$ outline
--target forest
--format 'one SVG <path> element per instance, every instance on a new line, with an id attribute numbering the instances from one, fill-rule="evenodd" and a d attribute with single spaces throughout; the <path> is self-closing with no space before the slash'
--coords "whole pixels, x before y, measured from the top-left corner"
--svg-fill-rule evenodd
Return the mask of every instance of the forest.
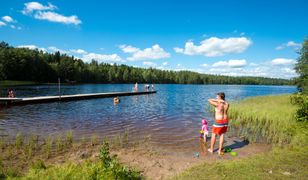
<path id="1" fill-rule="evenodd" d="M 125 65 L 116 64 L 100 63 L 94 60 L 90 63 L 86 63 L 79 59 L 59 52 L 51 53 L 45 52 L 37 49 L 19 48 L 13 47 L 5 42 L 0 42 L 0 81 L 6 80 L 27 81 L 31 81 L 41 83 L 56 83 L 59 77 L 62 82 L 87 83 L 139 83 L 182 84 L 236 84 L 267 85 L 288 85 L 293 84 L 293 81 L 284 79 L 257 77 L 238 77 L 217 75 L 201 74 L 196 72 L 186 71 L 178 71 L 162 70 L 151 68 L 138 68 Z"/>

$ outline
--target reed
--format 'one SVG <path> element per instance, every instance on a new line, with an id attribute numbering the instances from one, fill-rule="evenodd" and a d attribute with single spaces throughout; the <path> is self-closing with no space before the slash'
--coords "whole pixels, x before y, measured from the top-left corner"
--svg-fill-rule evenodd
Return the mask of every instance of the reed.
<path id="1" fill-rule="evenodd" d="M 236 132 L 238 135 L 243 136 L 247 139 L 252 142 L 266 142 L 270 143 L 281 144 L 290 143 L 293 135 L 294 135 L 294 130 L 296 125 L 296 121 L 294 115 L 297 107 L 291 104 L 289 95 L 280 95 L 278 96 L 269 96 L 257 97 L 249 98 L 239 102 L 231 103 L 229 113 L 230 125 L 231 131 Z"/>
<path id="2" fill-rule="evenodd" d="M 56 139 L 56 151 L 59 152 L 63 151 L 64 147 L 63 140 L 62 142 L 62 137 L 60 136 L 59 135 Z"/>
<path id="3" fill-rule="evenodd" d="M 24 142 L 24 138 L 22 134 L 21 133 L 17 133 L 16 135 L 15 144 L 16 148 L 19 148 L 17 149 L 21 148 Z"/>
<path id="4" fill-rule="evenodd" d="M 97 135 L 93 134 L 91 137 L 91 145 L 93 146 L 98 145 L 98 139 Z"/>
<path id="5" fill-rule="evenodd" d="M 73 134 L 72 130 L 71 130 L 67 132 L 66 135 L 66 144 L 67 146 L 71 146 L 73 143 Z"/>
<path id="6" fill-rule="evenodd" d="M 44 150 L 46 154 L 47 158 L 49 158 L 51 154 L 52 150 L 53 141 L 51 137 L 49 136 L 45 139 L 45 143 Z"/>

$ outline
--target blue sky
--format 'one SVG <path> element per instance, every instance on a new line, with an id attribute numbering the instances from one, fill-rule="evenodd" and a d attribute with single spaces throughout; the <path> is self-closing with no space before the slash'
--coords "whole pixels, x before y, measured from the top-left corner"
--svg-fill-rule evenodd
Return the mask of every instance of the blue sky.
<path id="1" fill-rule="evenodd" d="M 268 77 L 291 78 L 297 75 L 293 69 L 294 63 L 298 55 L 296 52 L 308 34 L 307 12 L 308 1 L 302 0 L 288 0 L 280 1 L 276 0 L 262 1 L 253 0 L 223 1 L 189 1 L 137 0 L 105 1 L 91 0 L 83 1 L 79 0 L 71 1 L 42 0 L 38 1 L 12 0 L 1 2 L 0 13 L 0 39 L 14 46 L 33 48 L 38 48 L 48 52 L 60 51 L 80 58 L 87 62 L 94 59 L 100 62 L 125 64 L 140 67 L 152 67 L 171 70 L 188 70 L 210 74 L 218 74 L 238 76 L 263 76 Z"/>

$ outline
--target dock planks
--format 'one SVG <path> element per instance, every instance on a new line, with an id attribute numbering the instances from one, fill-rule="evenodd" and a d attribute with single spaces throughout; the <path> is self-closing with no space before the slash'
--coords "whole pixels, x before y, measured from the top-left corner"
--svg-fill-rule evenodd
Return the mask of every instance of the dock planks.
<path id="1" fill-rule="evenodd" d="M 28 98 L 0 98 L 0 103 L 5 104 L 13 105 L 28 104 L 44 103 L 62 101 L 66 101 L 83 100 L 87 99 L 104 98 L 122 96 L 128 96 L 143 95 L 156 93 L 158 91 L 142 91 L 138 92 L 116 92 L 100 93 L 80 94 L 69 95 L 53 96 L 30 97 Z"/>

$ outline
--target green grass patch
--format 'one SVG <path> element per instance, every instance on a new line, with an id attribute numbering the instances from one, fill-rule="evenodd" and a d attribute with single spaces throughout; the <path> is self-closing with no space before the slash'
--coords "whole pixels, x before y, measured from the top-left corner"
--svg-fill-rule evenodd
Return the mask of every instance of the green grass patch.
<path id="1" fill-rule="evenodd" d="M 230 126 L 231 130 L 236 131 L 238 136 L 244 136 L 251 142 L 266 142 L 270 143 L 281 144 L 290 143 L 292 138 L 296 134 L 295 130 L 297 125 L 295 118 L 295 114 L 297 107 L 291 103 L 290 99 L 290 95 L 281 95 L 277 96 L 267 96 L 255 97 L 249 98 L 239 102 L 231 103 L 229 113 L 230 122 Z"/>
<path id="2" fill-rule="evenodd" d="M 174 177 L 174 179 L 184 180 L 195 179 L 260 179 L 306 179 L 308 175 L 308 163 L 308 155 L 306 150 L 301 148 L 296 149 L 282 148 L 274 148 L 274 150 L 269 153 L 257 155 L 251 158 L 243 159 L 237 159 L 225 161 L 221 161 L 213 163 L 205 163 L 201 165 L 193 167 L 178 176 Z"/>

